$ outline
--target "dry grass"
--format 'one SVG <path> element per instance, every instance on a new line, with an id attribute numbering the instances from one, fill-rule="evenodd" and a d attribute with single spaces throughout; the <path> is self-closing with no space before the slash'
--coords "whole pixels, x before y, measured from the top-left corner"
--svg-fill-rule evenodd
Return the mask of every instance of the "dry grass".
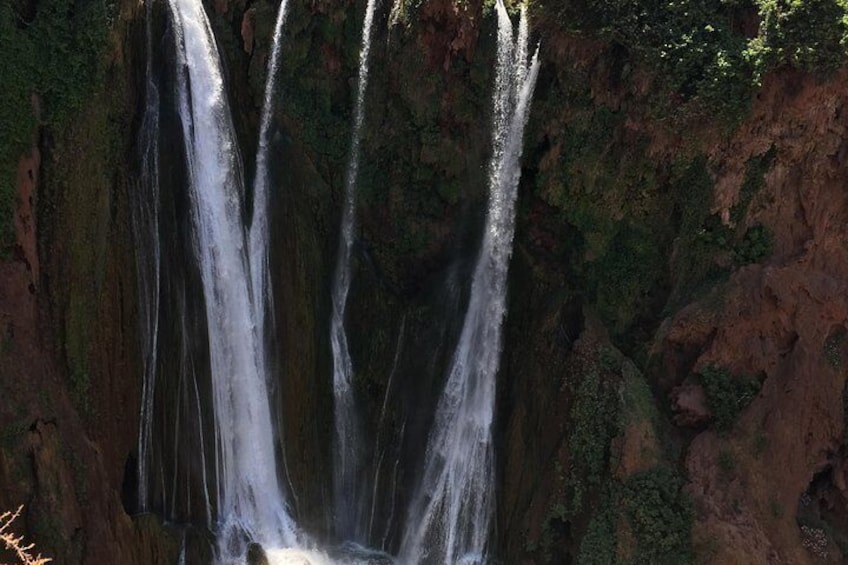
<path id="1" fill-rule="evenodd" d="M 23 536 L 19 536 L 10 531 L 10 527 L 15 520 L 20 516 L 23 506 L 19 506 L 15 512 L 8 511 L 0 514 L 0 540 L 9 551 L 17 556 L 20 565 L 45 565 L 53 561 L 52 559 L 43 557 L 39 554 L 34 556 L 30 553 L 34 547 L 34 543 L 26 544 L 24 540 Z"/>

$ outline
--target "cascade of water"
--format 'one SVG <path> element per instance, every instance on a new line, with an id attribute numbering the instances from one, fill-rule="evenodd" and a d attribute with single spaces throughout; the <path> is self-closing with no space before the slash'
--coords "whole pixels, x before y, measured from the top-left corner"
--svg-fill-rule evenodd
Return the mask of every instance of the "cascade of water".
<path id="1" fill-rule="evenodd" d="M 146 70 L 145 109 L 140 130 L 142 153 L 141 173 L 139 186 L 132 193 L 132 225 L 136 243 L 135 252 L 137 271 L 141 329 L 140 334 L 141 342 L 143 377 L 138 444 L 138 508 L 143 511 L 148 510 L 150 478 L 149 474 L 153 421 L 153 401 L 155 393 L 158 343 L 160 275 L 158 141 L 159 125 L 159 92 L 153 75 L 152 2 L 146 2 Z"/>
<path id="2" fill-rule="evenodd" d="M 282 40 L 282 33 L 288 10 L 288 0 L 281 0 L 273 34 L 271 55 L 268 64 L 263 104 L 261 113 L 259 139 L 256 160 L 256 175 L 254 184 L 253 211 L 249 234 L 249 259 L 251 263 L 251 284 L 255 310 L 254 317 L 261 324 L 260 337 L 264 339 L 266 335 L 266 318 L 273 310 L 273 297 L 270 290 L 269 235 L 268 213 L 270 201 L 268 161 L 269 157 L 270 131 L 274 113 L 274 95 L 276 91 L 277 78 Z"/>
<path id="3" fill-rule="evenodd" d="M 363 537 L 364 493 L 359 478 L 362 446 L 360 424 L 352 388 L 353 367 L 344 326 L 344 319 L 351 278 L 350 264 L 355 218 L 355 191 L 359 169 L 361 136 L 365 112 L 365 95 L 368 84 L 370 39 L 376 1 L 368 0 L 362 34 L 359 71 L 351 146 L 347 170 L 341 224 L 339 249 L 332 291 L 331 340 L 333 359 L 334 410 L 335 422 L 334 467 L 334 523 L 337 536 L 347 539 L 359 540 Z"/>
<path id="4" fill-rule="evenodd" d="M 270 410 L 264 371 L 266 358 L 261 322 L 257 322 L 242 221 L 242 180 L 239 156 L 216 46 L 209 22 L 200 0 L 168 0 L 168 6 L 175 30 L 177 61 L 177 98 L 179 102 L 187 164 L 194 249 L 199 263 L 205 302 L 213 399 L 218 497 L 219 558 L 224 562 L 233 562 L 240 559 L 245 550 L 245 537 L 267 546 L 289 546 L 297 543 L 295 527 L 288 513 L 277 476 Z"/>
<path id="5" fill-rule="evenodd" d="M 481 248 L 473 276 L 471 293 L 462 331 L 429 439 L 424 474 L 409 510 L 406 531 L 401 549 L 401 562 L 456 563 L 479 563 L 484 561 L 494 504 L 494 461 L 491 426 L 494 414 L 496 383 L 502 336 L 501 328 L 506 306 L 507 274 L 514 232 L 515 209 L 524 131 L 538 70 L 538 50 L 528 65 L 527 58 L 528 29 L 526 7 L 522 7 L 518 38 L 513 40 L 513 27 L 502 1 L 497 0 L 498 30 L 498 50 L 493 119 L 493 153 L 489 169 L 489 203 Z"/>

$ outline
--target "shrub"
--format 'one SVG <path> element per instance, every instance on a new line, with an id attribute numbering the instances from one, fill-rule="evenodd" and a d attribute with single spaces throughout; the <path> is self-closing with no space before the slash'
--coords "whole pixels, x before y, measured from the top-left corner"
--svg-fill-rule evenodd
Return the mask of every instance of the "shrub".
<path id="1" fill-rule="evenodd" d="M 636 474 L 627 479 L 623 486 L 621 499 L 638 544 L 636 561 L 642 563 L 671 563 L 678 564 L 691 562 L 692 557 L 691 544 L 691 530 L 693 518 L 692 501 L 682 489 L 686 481 L 673 470 L 662 465 L 651 470 Z"/>
<path id="2" fill-rule="evenodd" d="M 658 0 L 631 2 L 624 0 L 600 0 L 591 3 L 565 2 L 558 15 L 564 25 L 605 35 L 641 58 L 647 67 L 658 70 L 662 81 L 679 100 L 699 99 L 707 109 L 722 111 L 722 117 L 733 120 L 748 108 L 752 91 L 758 86 L 764 71 L 787 64 L 806 71 L 830 71 L 845 62 L 848 0 L 700 0 L 693 2 Z M 746 23 L 759 16 L 760 23 L 757 35 L 749 37 Z"/>
<path id="3" fill-rule="evenodd" d="M 758 37 L 752 41 L 749 51 L 762 60 L 764 66 L 769 67 L 788 65 L 807 71 L 825 71 L 834 69 L 844 63 L 846 54 L 845 41 L 848 30 L 846 18 L 848 3 L 844 0 L 757 0 L 761 22 Z"/>
<path id="4" fill-rule="evenodd" d="M 568 442 L 571 466 L 568 478 L 569 496 L 569 510 L 576 513 L 582 508 L 584 490 L 599 486 L 608 463 L 610 442 L 618 431 L 618 403 L 617 396 L 609 383 L 602 380 L 596 370 L 591 370 L 581 381 L 576 393 L 576 398 L 570 414 L 572 430 Z"/>
<path id="5" fill-rule="evenodd" d="M 700 383 L 704 389 L 708 406 L 713 417 L 715 427 L 720 433 L 725 433 L 731 429 L 739 414 L 752 401 L 759 391 L 761 386 L 758 380 L 752 377 L 735 377 L 728 370 L 712 366 L 707 366 L 701 370 L 698 375 Z"/>
<path id="6" fill-rule="evenodd" d="M 773 248 L 773 240 L 771 232 L 765 227 L 761 225 L 755 225 L 746 231 L 741 241 L 733 250 L 733 256 L 737 263 L 742 265 L 760 262 L 767 258 L 772 254 Z"/>
<path id="7" fill-rule="evenodd" d="M 580 543 L 577 559 L 577 565 L 608 565 L 616 562 L 616 538 L 614 516 L 613 512 L 614 504 L 609 495 L 602 498 L 598 508 L 588 526 L 587 530 Z"/>

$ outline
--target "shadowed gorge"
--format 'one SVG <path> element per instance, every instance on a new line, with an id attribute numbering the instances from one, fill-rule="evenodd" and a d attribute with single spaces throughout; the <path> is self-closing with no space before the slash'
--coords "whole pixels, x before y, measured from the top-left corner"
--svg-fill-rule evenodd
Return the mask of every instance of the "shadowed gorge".
<path id="1" fill-rule="evenodd" d="M 56 564 L 477 563 L 840 563 L 848 559 L 847 407 L 848 311 L 848 6 L 842 0 L 659 2 L 463 2 L 455 0 L 148 0 L 0 0 L 0 480 L 0 514 L 24 505 L 12 528 Z M 0 563 L 18 561 L 0 541 Z"/>

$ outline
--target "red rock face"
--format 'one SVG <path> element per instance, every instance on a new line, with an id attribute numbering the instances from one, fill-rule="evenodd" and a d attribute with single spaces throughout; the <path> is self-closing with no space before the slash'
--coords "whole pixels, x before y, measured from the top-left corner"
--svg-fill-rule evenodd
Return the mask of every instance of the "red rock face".
<path id="1" fill-rule="evenodd" d="M 451 0 L 436 0 L 426 2 L 422 5 L 416 25 L 420 31 L 420 41 L 425 54 L 428 66 L 448 71 L 454 58 L 463 57 L 468 63 L 472 60 L 479 33 L 479 21 L 482 4 L 476 3 L 472 8 L 471 3 L 458 3 Z"/>
<path id="2" fill-rule="evenodd" d="M 176 548 L 154 525 L 143 530 L 136 526 L 122 508 L 120 492 L 123 467 L 122 458 L 114 453 L 120 446 L 108 419 L 101 420 L 103 441 L 96 443 L 90 440 L 76 407 L 71 402 L 66 378 L 56 362 L 53 335 L 44 302 L 46 297 L 39 294 L 39 270 L 33 208 L 38 190 L 39 151 L 35 148 L 20 160 L 18 180 L 19 205 L 15 216 L 18 253 L 10 260 L 0 261 L 0 344 L 0 422 L 3 438 L 0 448 L 0 508 L 14 508 L 21 504 L 26 505 L 22 519 L 16 524 L 41 551 L 58 563 L 164 563 L 174 560 Z M 119 402 L 113 407 L 118 412 L 137 409 Z M 116 370 L 112 383 L 116 388 L 124 373 Z"/>
<path id="3" fill-rule="evenodd" d="M 764 387 L 726 439 L 710 431 L 700 434 L 689 447 L 686 463 L 697 508 L 696 540 L 718 539 L 717 563 L 808 563 L 812 555 L 802 548 L 801 534 L 795 520 L 795 508 L 815 473 L 829 466 L 841 444 L 844 426 L 842 397 L 846 379 L 845 361 L 835 361 L 826 351 L 828 340 L 848 320 L 848 216 L 846 114 L 848 75 L 842 71 L 836 79 L 823 85 L 812 78 L 787 72 L 770 77 L 756 100 L 751 117 L 728 143 L 714 146 L 711 157 L 718 173 L 714 208 L 729 222 L 731 206 L 737 202 L 746 160 L 775 146 L 776 158 L 763 190 L 756 196 L 744 225 L 764 224 L 775 234 L 775 254 L 766 264 L 746 267 L 735 273 L 725 287 L 674 315 L 660 344 L 668 375 L 684 376 L 692 368 L 674 352 L 695 350 L 694 369 L 709 364 L 724 366 L 739 374 L 765 375 Z M 684 386 L 671 395 L 687 421 L 696 417 L 695 401 Z M 733 471 L 722 470 L 721 459 L 734 461 Z"/>

